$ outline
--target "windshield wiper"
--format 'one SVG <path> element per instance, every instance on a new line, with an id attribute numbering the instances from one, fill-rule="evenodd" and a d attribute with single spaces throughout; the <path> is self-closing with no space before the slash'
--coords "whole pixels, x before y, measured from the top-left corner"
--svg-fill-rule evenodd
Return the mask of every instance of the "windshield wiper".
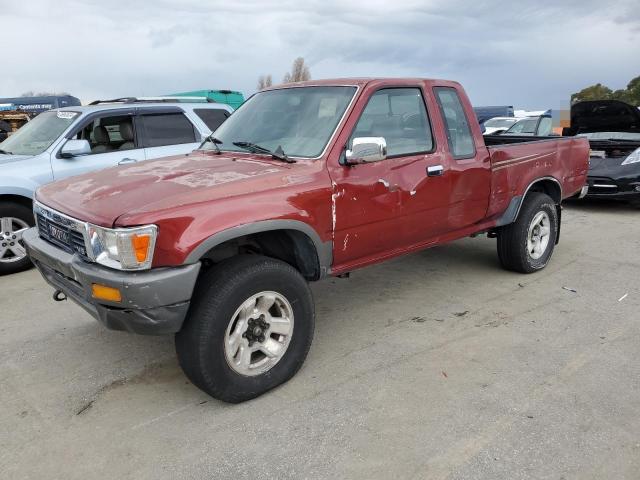
<path id="1" fill-rule="evenodd" d="M 287 163 L 295 163 L 296 160 L 289 158 L 284 152 L 280 144 L 275 151 L 275 152 L 251 142 L 239 141 L 232 144 L 253 153 L 261 153 L 271 155 L 272 158 L 280 160 Z"/>
<path id="2" fill-rule="evenodd" d="M 213 133 L 212 133 L 206 137 L 199 146 L 197 150 L 201 149 L 204 144 L 208 142 L 210 142 L 214 145 L 216 153 L 217 154 L 221 154 L 221 151 L 218 145 L 222 145 L 223 143 L 222 141 L 213 136 Z"/>
<path id="3" fill-rule="evenodd" d="M 6 154 L 10 155 L 13 153 L 11 152 L 10 152 L 0 149 L 0 154 Z"/>

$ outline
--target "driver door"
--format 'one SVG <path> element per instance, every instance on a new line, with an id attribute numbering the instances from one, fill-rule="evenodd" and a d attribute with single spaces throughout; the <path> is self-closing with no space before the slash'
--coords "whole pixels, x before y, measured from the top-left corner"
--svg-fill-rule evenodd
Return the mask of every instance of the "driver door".
<path id="1" fill-rule="evenodd" d="M 359 266 L 386 255 L 390 256 L 416 245 L 423 244 L 446 229 L 449 182 L 445 154 L 437 148 L 432 132 L 429 111 L 436 111 L 431 104 L 428 111 L 423 89 L 414 85 L 400 88 L 385 88 L 372 92 L 350 136 L 347 146 L 350 150 L 354 138 L 371 137 L 383 137 L 387 145 L 387 159 L 373 163 L 331 166 L 330 173 L 334 182 L 334 264 L 337 269 Z"/>

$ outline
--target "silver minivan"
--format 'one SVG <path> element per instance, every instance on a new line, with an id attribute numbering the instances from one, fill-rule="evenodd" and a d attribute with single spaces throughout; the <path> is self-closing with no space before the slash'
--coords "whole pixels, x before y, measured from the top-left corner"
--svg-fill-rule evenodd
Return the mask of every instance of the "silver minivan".
<path id="1" fill-rule="evenodd" d="M 161 157 L 190 153 L 232 113 L 233 109 L 227 105 L 215 103 L 184 103 L 176 99 L 156 101 L 128 98 L 91 104 L 87 106 L 63 108 L 42 113 L 0 144 L 0 275 L 24 270 L 31 264 L 21 243 L 21 232 L 34 225 L 32 203 L 34 191 L 42 184 L 91 171 Z"/>

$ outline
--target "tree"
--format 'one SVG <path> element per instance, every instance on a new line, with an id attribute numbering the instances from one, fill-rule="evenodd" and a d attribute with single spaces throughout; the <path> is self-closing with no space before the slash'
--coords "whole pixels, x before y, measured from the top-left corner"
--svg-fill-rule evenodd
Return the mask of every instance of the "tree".
<path id="1" fill-rule="evenodd" d="M 263 75 L 259 77 L 257 86 L 257 90 L 259 91 L 272 86 L 272 78 L 271 74 L 267 74 L 269 75 Z"/>
<path id="2" fill-rule="evenodd" d="M 640 107 L 640 76 L 637 76 L 628 83 L 627 89 L 630 99 L 630 103 Z"/>
<path id="3" fill-rule="evenodd" d="M 283 80 L 283 83 L 292 83 L 310 80 L 311 78 L 310 72 L 308 66 L 306 65 L 303 57 L 299 57 L 294 60 L 291 72 L 286 73 Z"/>
<path id="4" fill-rule="evenodd" d="M 625 89 L 621 89 L 613 91 L 609 97 L 609 99 L 623 101 L 623 102 L 632 103 L 632 99 L 629 91 Z"/>
<path id="5" fill-rule="evenodd" d="M 640 75 L 630 81 L 625 89 L 620 89 L 613 91 L 608 87 L 599 83 L 585 88 L 571 96 L 571 102 L 575 103 L 579 101 L 596 100 L 619 100 L 636 106 L 640 106 Z"/>
<path id="6" fill-rule="evenodd" d="M 578 92 L 573 94 L 571 97 L 572 104 L 573 103 L 580 101 L 610 99 L 612 94 L 612 90 L 604 85 L 597 83 L 597 84 L 585 88 Z"/>

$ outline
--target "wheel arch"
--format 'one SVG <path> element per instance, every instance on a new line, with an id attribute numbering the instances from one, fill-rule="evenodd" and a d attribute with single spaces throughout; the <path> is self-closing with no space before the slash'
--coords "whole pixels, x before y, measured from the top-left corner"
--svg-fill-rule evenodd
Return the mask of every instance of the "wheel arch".
<path id="1" fill-rule="evenodd" d="M 221 231 L 209 237 L 199 244 L 187 257 L 184 263 L 189 264 L 207 259 L 216 262 L 244 252 L 249 253 L 255 251 L 262 254 L 285 261 L 300 271 L 307 280 L 316 280 L 325 276 L 329 273 L 332 260 L 332 241 L 323 242 L 315 230 L 306 223 L 295 220 L 268 220 L 242 225 Z"/>
<path id="2" fill-rule="evenodd" d="M 562 201 L 563 195 L 561 183 L 554 177 L 550 176 L 546 176 L 535 179 L 528 185 L 523 194 L 513 197 L 509 205 L 504 213 L 498 220 L 496 226 L 502 226 L 510 224 L 516 221 L 521 210 L 523 204 L 529 194 L 535 192 L 545 193 L 555 202 L 557 210 L 560 214 L 560 205 Z"/>
<path id="3" fill-rule="evenodd" d="M 23 195 L 15 194 L 0 194 L 0 202 L 12 202 L 20 204 L 32 210 L 33 204 L 33 200 L 29 197 Z"/>
<path id="4" fill-rule="evenodd" d="M 533 192 L 538 192 L 546 194 L 553 199 L 556 205 L 559 205 L 562 201 L 563 196 L 561 183 L 554 177 L 549 176 L 537 179 L 530 183 L 523 196 L 525 200 L 528 193 Z"/>

